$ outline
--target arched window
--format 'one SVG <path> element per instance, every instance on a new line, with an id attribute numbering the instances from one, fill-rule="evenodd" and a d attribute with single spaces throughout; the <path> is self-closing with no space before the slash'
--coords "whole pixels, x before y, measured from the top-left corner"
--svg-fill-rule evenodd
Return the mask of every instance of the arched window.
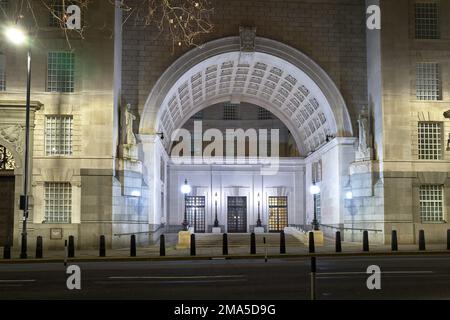
<path id="1" fill-rule="evenodd" d="M 0 170 L 14 170 L 16 166 L 14 158 L 11 152 L 5 147 L 1 145 L 0 146 Z"/>

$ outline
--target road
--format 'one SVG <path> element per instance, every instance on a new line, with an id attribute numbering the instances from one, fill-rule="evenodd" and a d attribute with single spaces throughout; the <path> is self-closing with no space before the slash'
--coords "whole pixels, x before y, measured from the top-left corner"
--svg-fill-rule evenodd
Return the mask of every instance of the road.
<path id="1" fill-rule="evenodd" d="M 171 299 L 202 300 L 206 299 L 227 300 L 265 299 L 274 300 L 309 299 L 310 289 L 309 259 L 290 259 L 258 260 L 167 261 L 149 262 L 100 262 L 78 263 L 81 270 L 81 290 L 68 290 L 66 286 L 66 270 L 62 263 L 30 264 L 0 264 L 0 299 Z M 352 257 L 318 258 L 317 299 L 450 299 L 450 256 L 420 256 Z M 381 269 L 381 290 L 368 290 L 366 284 L 367 277 L 366 270 L 369 265 L 378 265 Z"/>

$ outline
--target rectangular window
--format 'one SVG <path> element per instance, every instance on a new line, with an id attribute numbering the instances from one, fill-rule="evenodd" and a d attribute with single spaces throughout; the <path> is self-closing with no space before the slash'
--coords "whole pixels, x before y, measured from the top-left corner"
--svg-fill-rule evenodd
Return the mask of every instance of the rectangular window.
<path id="1" fill-rule="evenodd" d="M 259 107 L 258 112 L 258 120 L 268 120 L 272 119 L 272 115 L 271 112 L 263 108 Z"/>
<path id="2" fill-rule="evenodd" d="M 319 224 L 321 223 L 321 193 L 314 195 L 314 201 L 316 213 L 316 217 Z"/>
<path id="3" fill-rule="evenodd" d="M 67 52 L 48 52 L 47 79 L 47 92 L 74 92 L 74 63 L 75 57 L 73 53 Z"/>
<path id="4" fill-rule="evenodd" d="M 284 230 L 284 228 L 288 226 L 288 217 L 287 200 L 287 196 L 270 196 L 268 200 L 269 208 L 269 232 L 280 232 Z"/>
<path id="5" fill-rule="evenodd" d="M 53 156 L 58 155 L 69 156 L 73 154 L 72 144 L 73 134 L 73 116 L 46 116 L 45 139 L 45 148 L 47 156 Z"/>
<path id="6" fill-rule="evenodd" d="M 71 223 L 72 205 L 72 188 L 70 183 L 50 182 L 45 182 L 45 197 L 44 195 L 45 206 L 44 213 L 45 211 L 45 219 L 46 223 Z"/>
<path id="7" fill-rule="evenodd" d="M 0 54 L 0 91 L 5 91 L 6 89 L 6 68 L 5 55 L 1 53 Z"/>
<path id="8" fill-rule="evenodd" d="M 423 3 L 415 3 L 415 33 L 416 39 L 440 39 L 439 23 L 438 3 L 429 2 Z"/>
<path id="9" fill-rule="evenodd" d="M 225 104 L 224 107 L 224 112 L 223 116 L 224 120 L 238 120 L 238 106 L 234 104 Z"/>
<path id="10" fill-rule="evenodd" d="M 439 64 L 435 63 L 418 63 L 416 66 L 416 96 L 418 100 L 442 100 L 441 92 L 441 88 L 440 69 Z"/>
<path id="11" fill-rule="evenodd" d="M 420 188 L 420 216 L 422 222 L 444 222 L 444 212 L 443 214 L 444 203 L 443 199 L 444 187 L 441 185 L 422 185 Z"/>
<path id="12" fill-rule="evenodd" d="M 418 127 L 418 154 L 420 160 L 442 160 L 442 124 L 438 122 L 419 122 Z"/>

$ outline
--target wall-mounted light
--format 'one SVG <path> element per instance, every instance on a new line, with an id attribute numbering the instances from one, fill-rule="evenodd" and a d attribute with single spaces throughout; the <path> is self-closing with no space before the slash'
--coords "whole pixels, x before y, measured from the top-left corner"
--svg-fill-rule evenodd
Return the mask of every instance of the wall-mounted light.
<path id="1" fill-rule="evenodd" d="M 319 186 L 314 184 L 315 185 L 310 186 L 310 192 L 312 195 L 316 195 L 320 193 L 320 191 L 321 191 Z"/>
<path id="2" fill-rule="evenodd" d="M 353 199 L 353 195 L 352 191 L 348 191 L 347 193 L 346 191 L 346 199 L 350 200 Z"/>

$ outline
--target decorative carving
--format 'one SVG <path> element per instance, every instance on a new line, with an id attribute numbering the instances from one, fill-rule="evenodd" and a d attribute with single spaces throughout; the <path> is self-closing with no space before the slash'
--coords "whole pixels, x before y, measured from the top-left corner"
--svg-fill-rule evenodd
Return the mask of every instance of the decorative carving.
<path id="1" fill-rule="evenodd" d="M 356 156 L 356 159 L 360 161 L 366 161 L 372 159 L 372 144 L 371 142 L 372 138 L 370 130 L 369 115 L 367 108 L 363 107 L 361 110 L 358 120 L 359 130 L 359 135 L 358 148 Z"/>
<path id="2" fill-rule="evenodd" d="M 4 126 L 0 127 L 0 138 L 1 138 L 13 145 L 14 145 L 15 149 L 19 154 L 23 154 L 23 134 L 24 128 L 20 125 L 11 125 L 9 126 Z"/>
<path id="3" fill-rule="evenodd" d="M 240 27 L 239 32 L 240 30 L 240 51 L 245 52 L 255 52 L 255 45 L 256 31 L 256 27 Z"/>
<path id="4" fill-rule="evenodd" d="M 15 161 L 13 156 L 9 150 L 5 147 L 1 145 L 0 146 L 0 170 L 14 170 L 16 167 Z"/>

